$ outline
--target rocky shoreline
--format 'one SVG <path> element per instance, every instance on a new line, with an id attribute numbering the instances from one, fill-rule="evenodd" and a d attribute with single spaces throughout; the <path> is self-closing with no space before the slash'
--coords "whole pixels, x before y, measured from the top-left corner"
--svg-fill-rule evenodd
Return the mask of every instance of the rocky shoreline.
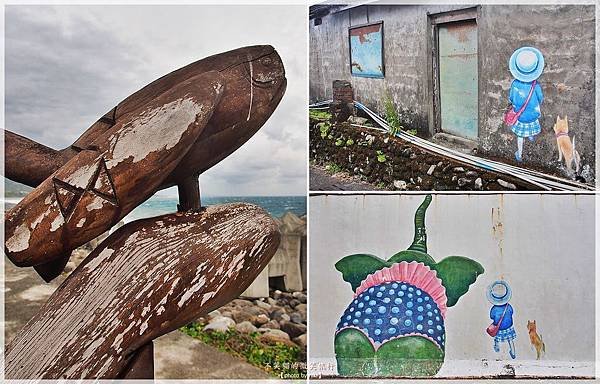
<path id="1" fill-rule="evenodd" d="M 304 357 L 306 356 L 307 328 L 307 297 L 306 292 L 284 292 L 277 290 L 270 290 L 270 296 L 265 299 L 253 299 L 238 298 L 218 309 L 196 320 L 201 324 L 205 324 L 204 331 L 211 332 L 227 332 L 231 327 L 241 333 L 248 334 L 256 332 L 261 334 L 260 340 L 269 344 L 278 342 L 283 344 L 300 348 Z"/>

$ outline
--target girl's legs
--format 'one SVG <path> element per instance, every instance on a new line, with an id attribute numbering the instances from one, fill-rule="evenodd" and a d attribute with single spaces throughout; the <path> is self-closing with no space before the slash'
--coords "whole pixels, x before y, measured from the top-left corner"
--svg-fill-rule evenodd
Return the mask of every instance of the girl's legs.
<path id="1" fill-rule="evenodd" d="M 509 353 L 512 359 L 515 359 L 516 357 L 516 351 L 514 343 L 514 340 L 508 340 L 509 348 Z"/>
<path id="2" fill-rule="evenodd" d="M 493 345 L 494 350 L 496 353 L 500 352 L 499 343 L 498 339 L 496 336 L 494 339 L 494 347 Z"/>
<path id="3" fill-rule="evenodd" d="M 515 157 L 518 162 L 520 162 L 522 161 L 523 143 L 523 137 L 517 137 L 517 141 L 518 149 L 516 153 L 515 151 Z"/>

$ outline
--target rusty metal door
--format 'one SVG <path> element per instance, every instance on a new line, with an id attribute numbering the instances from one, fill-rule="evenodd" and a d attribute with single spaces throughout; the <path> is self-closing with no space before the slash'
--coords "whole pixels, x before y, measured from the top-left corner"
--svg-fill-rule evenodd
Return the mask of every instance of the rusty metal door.
<path id="1" fill-rule="evenodd" d="M 438 35 L 440 103 L 441 130 L 455 135 L 471 139 L 478 139 L 478 111 L 477 28 L 475 20 L 442 24 L 438 26 Z"/>

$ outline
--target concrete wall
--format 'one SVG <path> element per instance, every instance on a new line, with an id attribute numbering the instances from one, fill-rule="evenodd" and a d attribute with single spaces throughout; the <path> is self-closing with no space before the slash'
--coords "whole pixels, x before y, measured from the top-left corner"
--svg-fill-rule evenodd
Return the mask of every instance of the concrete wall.
<path id="1" fill-rule="evenodd" d="M 485 271 L 453 308 L 449 308 L 446 323 L 447 340 L 446 361 L 439 376 L 475 376 L 504 374 L 508 363 L 518 375 L 593 375 L 595 355 L 594 272 L 595 243 L 594 238 L 594 195 L 509 194 L 505 195 L 434 195 L 426 215 L 429 254 L 437 261 L 451 255 L 461 255 L 474 259 L 484 266 Z M 311 366 L 321 368 L 319 373 L 330 374 L 335 373 L 333 342 L 337 322 L 351 300 L 353 292 L 333 265 L 342 257 L 356 253 L 369 253 L 387 259 L 396 252 L 406 249 L 413 241 L 413 214 L 425 195 L 344 195 L 314 196 L 310 198 L 310 237 L 309 338 Z M 515 310 L 517 360 L 511 360 L 504 349 L 502 354 L 494 353 L 491 339 L 484 331 L 490 323 L 486 287 L 497 279 L 506 279 L 514 290 L 511 304 Z M 535 361 L 536 354 L 531 348 L 526 326 L 528 320 L 535 319 L 546 346 L 546 354 L 540 362 Z"/>
<path id="2" fill-rule="evenodd" d="M 275 254 L 268 264 L 252 283 L 240 296 L 250 298 L 269 297 L 269 277 L 282 277 L 285 291 L 302 291 L 306 289 L 307 283 L 306 275 L 307 265 L 306 230 L 306 216 L 300 217 L 291 212 L 286 212 L 283 217 L 274 219 L 277 221 L 281 235 L 281 240 L 278 248 Z"/>
<path id="3" fill-rule="evenodd" d="M 534 6 L 512 5 L 482 5 L 478 11 L 479 90 L 479 152 L 513 161 L 516 148 L 516 138 L 502 122 L 503 113 L 508 103 L 508 92 L 512 79 L 508 66 L 509 57 L 516 48 L 526 45 L 535 46 L 543 52 L 547 64 L 540 80 L 546 98 L 542 107 L 542 134 L 537 137 L 536 143 L 525 143 L 524 158 L 528 164 L 564 174 L 564 166 L 557 161 L 556 141 L 552 127 L 557 115 L 568 115 L 571 135 L 576 137 L 576 145 L 584 164 L 588 165 L 587 177 L 593 178 L 595 159 L 595 56 L 595 11 L 593 5 L 538 5 Z M 320 26 L 310 25 L 310 101 L 332 98 L 332 80 L 341 79 L 352 81 L 356 99 L 383 113 L 383 100 L 387 90 L 402 114 L 406 126 L 431 134 L 433 94 L 428 84 L 433 76 L 428 56 L 428 13 L 434 14 L 468 6 L 405 5 L 387 6 L 372 5 L 355 8 L 324 16 Z M 384 24 L 385 79 L 351 77 L 349 65 L 348 27 L 383 20 Z"/>
<path id="4" fill-rule="evenodd" d="M 374 107 L 381 113 L 383 109 L 383 100 L 387 92 L 397 106 L 403 113 L 411 126 L 427 127 L 428 104 L 427 73 L 426 69 L 427 55 L 427 12 L 436 13 L 461 8 L 461 6 L 364 6 L 328 15 L 322 18 L 322 25 L 316 26 L 310 22 L 309 31 L 309 93 L 311 102 L 332 98 L 332 81 L 340 79 L 351 81 L 354 89 L 355 99 Z M 351 76 L 348 40 L 348 27 L 382 20 L 384 21 L 384 55 L 385 75 L 383 79 L 364 78 Z"/>

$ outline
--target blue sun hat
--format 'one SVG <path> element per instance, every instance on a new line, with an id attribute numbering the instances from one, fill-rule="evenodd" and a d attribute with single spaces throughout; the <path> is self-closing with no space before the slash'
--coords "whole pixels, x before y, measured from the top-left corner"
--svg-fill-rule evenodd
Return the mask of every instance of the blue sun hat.
<path id="1" fill-rule="evenodd" d="M 487 291 L 487 298 L 489 302 L 495 305 L 503 305 L 509 302 L 512 295 L 512 291 L 510 287 L 507 282 L 502 280 L 498 280 L 489 285 Z"/>
<path id="2" fill-rule="evenodd" d="M 512 54 L 509 61 L 509 69 L 513 77 L 523 82 L 531 82 L 537 79 L 542 74 L 544 67 L 544 58 L 540 50 L 532 47 L 521 47 Z"/>

